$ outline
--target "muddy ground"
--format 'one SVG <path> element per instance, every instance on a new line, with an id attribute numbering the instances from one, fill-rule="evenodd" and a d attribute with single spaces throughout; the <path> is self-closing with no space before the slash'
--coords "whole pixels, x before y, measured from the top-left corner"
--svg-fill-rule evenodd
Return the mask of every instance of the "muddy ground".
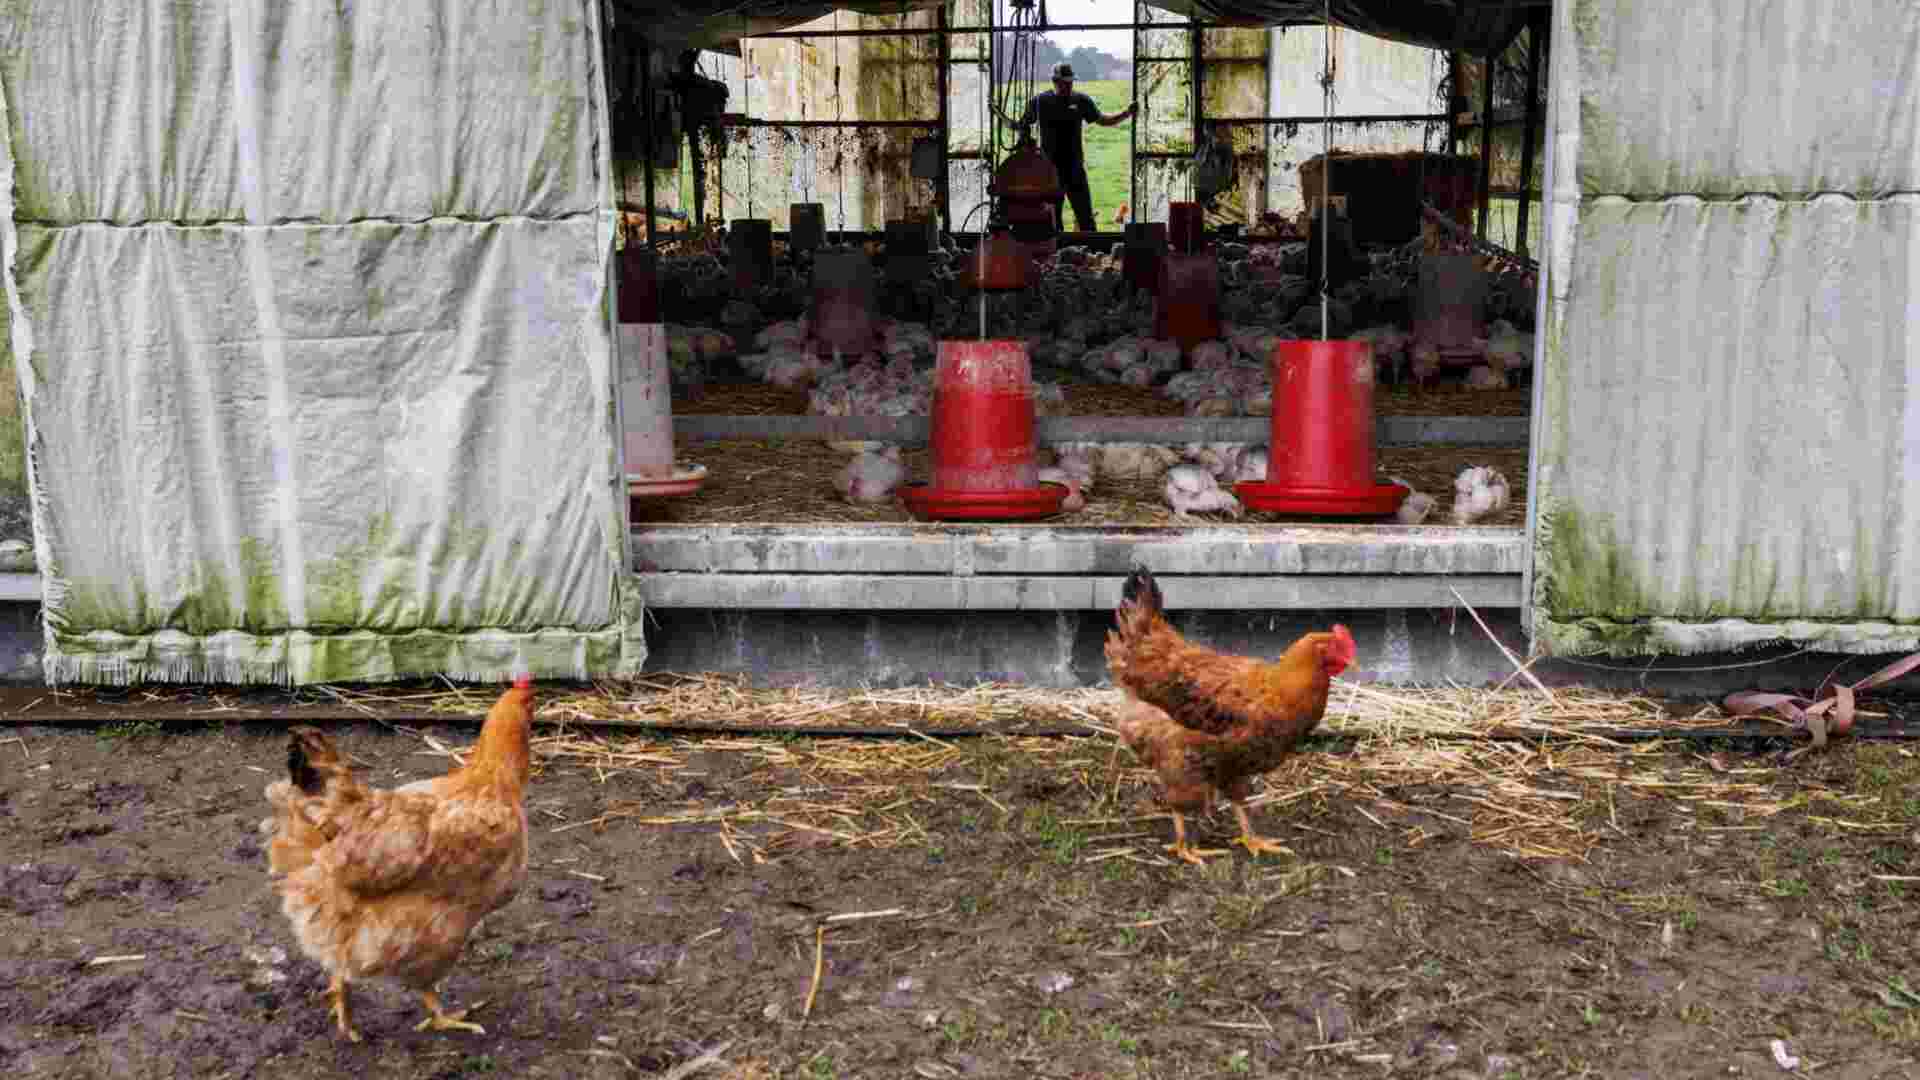
<path id="1" fill-rule="evenodd" d="M 1289 797 L 1330 766 L 1337 745 L 1275 774 L 1255 820 L 1294 848 L 1297 859 L 1226 854 L 1199 871 L 1166 859 L 1167 820 L 1149 815 L 1147 780 L 1101 739 L 1065 740 L 547 739 L 529 802 L 536 828 L 527 890 L 483 928 L 444 987 L 451 1005 L 475 1004 L 486 1035 L 414 1033 L 415 1000 L 377 982 L 358 988 L 359 1046 L 336 1040 L 321 1001 L 322 973 L 299 955 L 267 889 L 260 839 L 261 789 L 284 765 L 283 733 L 271 724 L 168 728 L 132 720 L 94 730 L 0 727 L 0 1066 L 10 1076 L 57 1077 L 1058 1077 L 1652 1077 L 1785 1075 L 1769 1047 L 1778 1038 L 1804 1077 L 1920 1076 L 1920 982 L 1912 891 L 1920 882 L 1920 760 L 1902 744 L 1845 744 L 1783 764 L 1778 751 L 1712 750 L 1713 769 L 1746 785 L 1740 807 L 1547 771 L 1532 780 L 1595 838 L 1584 859 L 1519 860 L 1477 825 L 1473 786 L 1377 785 L 1378 797 Z M 444 770 L 442 751 L 471 741 L 470 725 L 409 732 L 368 725 L 333 728 L 381 785 Z M 1624 768 L 1697 767 L 1700 747 L 1620 749 Z M 1203 821 L 1200 839 L 1224 847 L 1231 816 Z M 824 963 L 810 1015 L 804 1015 L 818 951 Z"/>

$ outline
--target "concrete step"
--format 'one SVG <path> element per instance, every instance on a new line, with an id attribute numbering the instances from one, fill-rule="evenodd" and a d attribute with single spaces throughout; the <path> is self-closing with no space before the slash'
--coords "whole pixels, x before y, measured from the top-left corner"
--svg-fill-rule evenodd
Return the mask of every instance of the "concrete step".
<path id="1" fill-rule="evenodd" d="M 1444 607 L 1463 597 L 1477 607 L 1517 608 L 1526 549 L 1520 529 L 1320 525 L 1125 527 L 1027 525 L 888 525 L 840 526 L 721 525 L 649 526 L 633 534 L 633 556 L 649 607 L 846 611 L 1109 610 L 1118 602 L 1125 573 L 1138 564 L 1155 571 L 1171 608 L 1240 611 Z"/>

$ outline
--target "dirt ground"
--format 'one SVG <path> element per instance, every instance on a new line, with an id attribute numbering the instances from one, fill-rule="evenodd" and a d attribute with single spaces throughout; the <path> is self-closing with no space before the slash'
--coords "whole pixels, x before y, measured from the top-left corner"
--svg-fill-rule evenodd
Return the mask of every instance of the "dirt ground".
<path id="1" fill-rule="evenodd" d="M 1396 772 L 1394 751 L 1325 741 L 1269 779 L 1254 820 L 1297 852 L 1293 859 L 1230 852 L 1195 870 L 1165 857 L 1168 821 L 1152 812 L 1148 779 L 1104 738 L 845 739 L 542 735 L 532 791 L 533 865 L 525 892 L 481 929 L 444 988 L 452 1005 L 479 1005 L 485 1035 L 414 1033 L 418 1004 L 391 985 L 358 986 L 359 1046 L 333 1037 L 317 967 L 300 956 L 268 890 L 259 832 L 263 787 L 285 767 L 279 724 L 161 725 L 134 716 L 95 730 L 0 726 L 0 1068 L 31 1077 L 865 1077 L 1661 1077 L 1786 1075 L 1770 1045 L 1799 1060 L 1792 1075 L 1846 1078 L 1920 1076 L 1920 988 L 1911 893 L 1920 880 L 1920 760 L 1907 744 L 1844 742 L 1784 763 L 1780 745 L 1642 744 L 1567 752 L 1533 746 L 1530 772 L 1441 784 Z M 381 786 L 440 772 L 474 733 L 470 722 L 422 729 L 336 725 L 332 729 Z M 1580 839 L 1566 859 L 1519 858 L 1504 842 L 1526 815 L 1496 826 L 1484 815 L 1498 785 L 1529 784 L 1538 826 Z M 1224 848 L 1233 820 L 1223 812 L 1200 823 L 1200 840 Z"/>

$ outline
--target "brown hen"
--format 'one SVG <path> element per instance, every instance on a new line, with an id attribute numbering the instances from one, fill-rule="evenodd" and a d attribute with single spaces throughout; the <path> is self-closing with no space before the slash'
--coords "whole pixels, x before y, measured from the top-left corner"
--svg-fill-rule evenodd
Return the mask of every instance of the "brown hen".
<path id="1" fill-rule="evenodd" d="M 530 769 L 531 688 L 523 676 L 492 707 L 466 763 L 446 775 L 388 790 L 374 790 L 359 782 L 332 741 L 314 727 L 290 730 L 287 780 L 275 781 L 265 792 L 276 813 L 261 826 L 273 836 L 268 852 L 274 883 L 303 952 L 327 970 L 331 978 L 328 994 L 339 1033 L 358 1042 L 347 1000 L 350 979 L 389 976 L 420 994 L 429 1015 L 416 1029 L 485 1031 L 464 1019 L 468 1010 L 445 1012 L 434 988 L 459 956 L 478 921 L 510 900 L 525 879 L 528 859 L 528 828 L 523 795 Z"/>
<path id="2" fill-rule="evenodd" d="M 1105 648 L 1112 678 L 1128 695 L 1116 723 L 1123 741 L 1164 782 L 1164 801 L 1174 816 L 1175 842 L 1169 850 L 1182 859 L 1199 865 L 1204 855 L 1188 845 L 1183 814 L 1204 811 L 1220 793 L 1231 801 L 1242 832 L 1239 841 L 1251 852 L 1292 853 L 1281 844 L 1256 836 L 1244 805 L 1254 777 L 1274 769 L 1319 722 L 1326 708 L 1330 679 L 1355 661 L 1355 643 L 1346 626 L 1337 624 L 1328 632 L 1306 634 L 1274 661 L 1223 654 L 1187 641 L 1164 619 L 1162 593 L 1148 570 L 1137 567 L 1128 577 Z"/>

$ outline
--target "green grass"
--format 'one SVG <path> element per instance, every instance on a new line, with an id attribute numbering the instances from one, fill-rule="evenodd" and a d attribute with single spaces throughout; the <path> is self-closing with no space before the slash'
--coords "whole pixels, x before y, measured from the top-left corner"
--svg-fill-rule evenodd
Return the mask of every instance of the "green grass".
<path id="1" fill-rule="evenodd" d="M 1083 124 L 1083 142 L 1096 228 L 1102 231 L 1118 231 L 1112 220 L 1115 210 L 1131 197 L 1130 159 L 1133 121 L 1129 120 L 1110 128 L 1092 124 Z M 1110 115 L 1121 111 L 1130 103 L 1133 90 L 1131 80 L 1077 82 L 1076 89 L 1090 96 L 1104 114 Z M 1002 146 L 1011 145 L 1016 136 L 1011 130 L 1002 128 Z M 1071 229 L 1075 224 L 1070 205 L 1067 209 L 1067 226 Z"/>

